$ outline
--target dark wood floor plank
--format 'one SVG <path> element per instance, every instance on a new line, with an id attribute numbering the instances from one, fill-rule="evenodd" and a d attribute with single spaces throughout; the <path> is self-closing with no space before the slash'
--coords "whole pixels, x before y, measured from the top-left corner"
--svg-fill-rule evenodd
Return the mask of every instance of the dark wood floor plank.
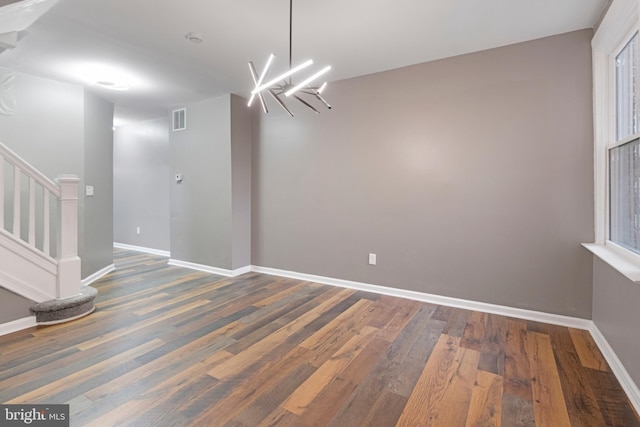
<path id="1" fill-rule="evenodd" d="M 502 425 L 506 427 L 533 427 L 536 425 L 533 405 L 533 401 L 529 399 L 525 399 L 521 397 L 505 392 L 502 398 Z"/>
<path id="2" fill-rule="evenodd" d="M 370 372 L 360 383 L 352 393 L 348 399 L 338 411 L 328 425 L 332 427 L 352 426 L 361 425 L 372 407 L 384 405 L 385 402 L 377 402 L 384 395 L 388 395 L 399 396 L 391 391 L 390 383 L 394 382 L 395 372 L 400 371 L 400 364 L 389 360 L 385 358 L 380 358 Z M 403 396 L 403 403 L 392 425 L 394 425 L 408 399 Z"/>
<path id="3" fill-rule="evenodd" d="M 480 354 L 479 369 L 498 375 L 504 376 L 505 351 L 506 333 L 506 317 L 488 313 L 485 328 L 485 337 L 480 348 L 481 356 Z"/>
<path id="4" fill-rule="evenodd" d="M 258 425 L 263 420 L 272 412 L 310 376 L 316 369 L 310 365 L 304 363 L 296 365 L 294 369 L 272 387 L 259 395 L 238 413 L 235 415 L 234 419 L 225 424 L 229 426 L 235 425 L 252 426 Z"/>
<path id="5" fill-rule="evenodd" d="M 471 312 L 467 310 L 456 308 L 451 308 L 451 312 L 446 325 L 443 331 L 447 335 L 455 337 L 462 337 L 464 333 L 468 318 Z"/>
<path id="6" fill-rule="evenodd" d="M 528 355 L 527 354 L 527 326 L 526 321 L 517 319 L 507 318 L 506 323 L 505 350 L 505 373 L 504 388 L 505 394 L 513 395 L 530 402 L 532 401 L 531 374 Z M 524 415 L 517 418 L 528 418 L 528 416 Z M 517 405 L 523 408 L 524 405 Z"/>
<path id="7" fill-rule="evenodd" d="M 588 381 L 584 369 L 574 345 L 574 341 L 568 328 L 557 326 L 547 325 L 546 329 L 550 337 L 558 370 L 558 375 L 560 379 L 570 420 L 573 425 L 594 426 L 603 426 L 605 422 L 594 394 Z"/>
<path id="8" fill-rule="evenodd" d="M 485 340 L 486 326 L 489 314 L 480 312 L 473 311 L 468 317 L 463 335 L 460 344 L 463 347 L 478 351 L 480 351 Z"/>
<path id="9" fill-rule="evenodd" d="M 599 391 L 595 395 L 607 426 L 624 427 L 636 427 L 640 426 L 640 419 L 632 406 L 628 403 L 628 399 L 622 390 L 614 375 L 610 372 L 585 368 L 587 375 L 587 379 L 592 388 Z"/>
<path id="10" fill-rule="evenodd" d="M 167 258 L 118 249 L 114 251 L 115 271 L 93 284 L 99 289 L 96 313 L 78 320 L 54 326 L 33 328 L 0 338 L 0 402 L 70 403 L 71 425 L 236 426 L 391 426 L 398 425 L 477 426 L 491 425 L 514 426 L 640 426 L 640 420 L 588 332 L 556 326 L 251 272 L 237 277 L 224 277 L 167 265 Z"/>

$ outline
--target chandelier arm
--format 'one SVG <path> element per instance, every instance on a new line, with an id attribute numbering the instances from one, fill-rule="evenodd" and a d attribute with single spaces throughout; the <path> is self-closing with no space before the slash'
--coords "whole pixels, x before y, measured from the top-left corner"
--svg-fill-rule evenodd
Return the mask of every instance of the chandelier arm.
<path id="1" fill-rule="evenodd" d="M 327 108 L 328 109 L 332 109 L 331 105 L 315 90 L 313 90 L 313 95 L 324 104 Z"/>
<path id="2" fill-rule="evenodd" d="M 263 93 L 259 93 L 258 95 L 261 105 L 263 109 L 264 113 L 268 113 L 269 111 L 266 103 L 262 94 Z M 330 106 L 329 108 L 331 108 Z"/>
<path id="3" fill-rule="evenodd" d="M 255 67 L 252 61 L 250 61 L 249 64 L 250 71 L 252 75 L 253 81 L 254 79 L 254 84 L 259 85 L 259 78 L 255 69 Z M 265 113 L 268 113 L 268 109 L 263 96 L 261 92 L 260 91 L 257 95 L 260 101 L 262 108 Z M 251 106 L 253 100 L 256 94 L 252 94 L 247 106 Z"/>
<path id="4" fill-rule="evenodd" d="M 312 110 L 316 113 L 318 114 L 320 113 L 317 109 L 307 102 L 301 98 L 297 95 L 294 94 L 293 97 Z"/>
<path id="5" fill-rule="evenodd" d="M 268 91 L 270 94 L 276 101 L 290 116 L 290 117 L 294 117 L 293 113 L 291 112 L 284 102 L 280 99 L 278 95 L 276 95 L 272 89 L 268 89 Z"/>

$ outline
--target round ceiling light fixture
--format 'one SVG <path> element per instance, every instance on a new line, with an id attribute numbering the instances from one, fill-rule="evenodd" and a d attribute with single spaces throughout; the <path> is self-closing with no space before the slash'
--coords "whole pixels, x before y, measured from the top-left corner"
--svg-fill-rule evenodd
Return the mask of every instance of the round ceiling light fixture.
<path id="1" fill-rule="evenodd" d="M 203 42 L 204 38 L 202 34 L 194 32 L 189 32 L 185 34 L 185 39 L 195 44 L 199 44 Z"/>
<path id="2" fill-rule="evenodd" d="M 125 91 L 130 89 L 130 85 L 128 83 L 109 81 L 111 80 L 100 80 L 95 82 L 95 84 L 103 88 L 111 90 L 121 91 Z"/>

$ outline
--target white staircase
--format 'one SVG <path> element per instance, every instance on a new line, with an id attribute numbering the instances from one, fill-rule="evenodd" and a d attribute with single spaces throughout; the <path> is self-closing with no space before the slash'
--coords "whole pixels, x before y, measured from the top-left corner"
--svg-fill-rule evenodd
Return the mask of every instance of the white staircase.
<path id="1" fill-rule="evenodd" d="M 55 182 L 45 176 L 7 147 L 0 143 L 0 286 L 37 303 L 54 300 L 60 300 L 78 296 L 81 292 L 81 262 L 77 253 L 78 231 L 78 188 L 79 180 L 76 176 L 68 175 L 59 176 Z"/>

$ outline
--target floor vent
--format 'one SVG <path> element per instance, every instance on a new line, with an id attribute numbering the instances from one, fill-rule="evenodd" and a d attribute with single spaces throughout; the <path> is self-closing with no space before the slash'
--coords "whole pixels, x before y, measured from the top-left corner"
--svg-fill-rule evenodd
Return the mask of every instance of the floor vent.
<path id="1" fill-rule="evenodd" d="M 186 130 L 186 108 L 177 109 L 172 111 L 173 118 L 172 125 L 172 131 L 179 131 Z"/>

